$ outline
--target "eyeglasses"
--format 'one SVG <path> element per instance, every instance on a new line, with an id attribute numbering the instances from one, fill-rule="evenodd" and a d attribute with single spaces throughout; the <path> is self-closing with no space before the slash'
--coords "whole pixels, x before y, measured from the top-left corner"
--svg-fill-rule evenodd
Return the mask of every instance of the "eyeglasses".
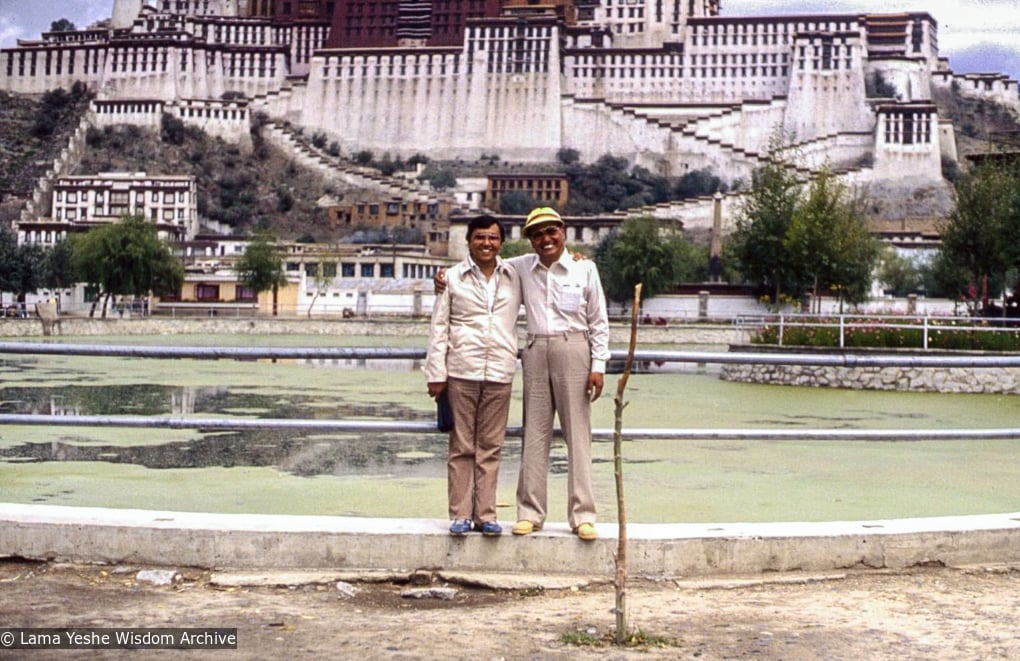
<path id="1" fill-rule="evenodd" d="M 477 233 L 477 232 L 471 236 L 471 241 L 476 242 L 482 242 L 487 241 L 498 242 L 502 240 L 499 234 L 493 234 Z"/>
<path id="2" fill-rule="evenodd" d="M 535 229 L 530 231 L 528 236 L 530 240 L 535 240 L 545 236 L 553 237 L 560 233 L 560 228 L 557 226 L 552 226 L 544 229 Z"/>

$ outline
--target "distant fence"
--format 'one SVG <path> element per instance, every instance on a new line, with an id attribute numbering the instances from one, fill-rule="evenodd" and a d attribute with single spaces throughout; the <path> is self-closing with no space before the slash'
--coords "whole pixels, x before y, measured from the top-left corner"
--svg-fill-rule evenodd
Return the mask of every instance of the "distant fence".
<path id="1" fill-rule="evenodd" d="M 749 332 L 770 327 L 777 329 L 779 346 L 783 346 L 788 332 L 793 329 L 831 329 L 835 331 L 839 348 L 847 348 L 849 334 L 862 329 L 875 330 L 881 329 L 919 331 L 921 336 L 921 349 L 928 350 L 932 332 L 943 331 L 989 333 L 1020 333 L 1020 319 L 1012 317 L 969 317 L 913 315 L 869 315 L 851 314 L 823 315 L 782 313 L 769 315 L 740 315 L 734 319 L 734 325 Z"/>

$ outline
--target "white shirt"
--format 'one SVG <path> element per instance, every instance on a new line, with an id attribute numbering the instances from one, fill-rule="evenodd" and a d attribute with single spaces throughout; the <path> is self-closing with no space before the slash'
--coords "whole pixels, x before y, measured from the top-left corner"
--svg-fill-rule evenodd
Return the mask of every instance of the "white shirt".
<path id="1" fill-rule="evenodd" d="M 536 253 L 519 256 L 506 260 L 517 269 L 523 291 L 528 333 L 534 335 L 545 335 L 563 332 L 587 332 L 591 346 L 592 360 L 591 372 L 604 373 L 606 361 L 610 359 L 608 317 L 605 297 L 596 265 L 592 260 L 577 260 L 565 249 L 559 259 L 548 268 L 543 265 Z"/>

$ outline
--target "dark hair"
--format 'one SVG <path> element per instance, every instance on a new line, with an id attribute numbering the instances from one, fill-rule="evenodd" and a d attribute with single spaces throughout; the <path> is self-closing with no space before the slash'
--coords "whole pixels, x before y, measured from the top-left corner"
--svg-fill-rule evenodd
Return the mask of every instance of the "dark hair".
<path id="1" fill-rule="evenodd" d="M 474 218 L 469 222 L 467 232 L 467 238 L 469 242 L 475 230 L 483 229 L 487 229 L 493 225 L 497 225 L 501 242 L 505 241 L 505 230 L 501 223 L 493 216 L 486 214 Z"/>

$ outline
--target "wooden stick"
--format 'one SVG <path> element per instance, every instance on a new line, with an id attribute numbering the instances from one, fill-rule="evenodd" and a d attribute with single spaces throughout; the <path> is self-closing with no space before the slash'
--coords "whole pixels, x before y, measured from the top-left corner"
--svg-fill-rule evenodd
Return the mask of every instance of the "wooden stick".
<path id="1" fill-rule="evenodd" d="M 614 450 L 614 469 L 617 497 L 619 537 L 618 548 L 615 557 L 615 604 L 616 624 L 615 641 L 617 645 L 625 643 L 628 633 L 626 605 L 627 555 L 626 517 L 622 465 L 622 425 L 623 411 L 626 405 L 623 399 L 624 392 L 632 367 L 636 345 L 638 316 L 642 286 L 641 282 L 635 286 L 632 310 L 630 340 L 628 353 L 623 374 L 618 382 L 616 395 L 614 399 L 615 409 Z"/>

